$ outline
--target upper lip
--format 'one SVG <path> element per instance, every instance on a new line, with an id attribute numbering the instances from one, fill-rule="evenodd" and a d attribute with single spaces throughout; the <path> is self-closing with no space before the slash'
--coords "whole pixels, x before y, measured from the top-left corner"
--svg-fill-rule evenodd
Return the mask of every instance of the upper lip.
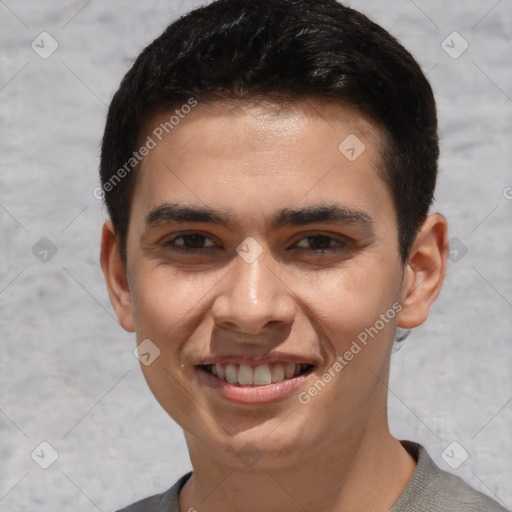
<path id="1" fill-rule="evenodd" d="M 286 364 L 291 362 L 297 364 L 307 364 L 316 365 L 317 363 L 311 358 L 294 354 L 289 354 L 281 352 L 277 353 L 277 352 L 259 356 L 227 355 L 210 356 L 202 358 L 197 364 L 200 365 L 225 364 L 245 364 L 253 366 L 273 364 L 279 363 Z"/>

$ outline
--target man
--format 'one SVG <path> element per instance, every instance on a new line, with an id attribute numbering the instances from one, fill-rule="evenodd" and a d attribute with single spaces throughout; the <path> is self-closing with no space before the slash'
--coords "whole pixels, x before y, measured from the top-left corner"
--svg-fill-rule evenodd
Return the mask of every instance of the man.
<path id="1" fill-rule="evenodd" d="M 288 511 L 328 512 L 349 511 L 500 511 L 503 507 L 436 467 L 421 445 L 393 438 L 388 428 L 386 404 L 390 356 L 397 328 L 410 329 L 423 323 L 442 286 L 447 262 L 447 224 L 442 214 L 429 214 L 436 182 L 438 147 L 436 110 L 432 90 L 414 59 L 391 35 L 359 13 L 331 0 L 220 0 L 180 18 L 143 51 L 122 82 L 110 106 L 102 147 L 101 177 L 110 219 L 103 228 L 101 262 L 113 307 L 123 328 L 136 332 L 144 377 L 159 403 L 184 430 L 193 470 L 162 494 L 130 506 L 124 511 Z"/>

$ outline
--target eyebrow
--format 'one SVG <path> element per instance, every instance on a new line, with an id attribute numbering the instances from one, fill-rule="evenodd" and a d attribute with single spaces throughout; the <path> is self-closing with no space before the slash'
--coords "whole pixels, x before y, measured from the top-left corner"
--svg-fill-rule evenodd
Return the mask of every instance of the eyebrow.
<path id="1" fill-rule="evenodd" d="M 270 226 L 272 230 L 284 226 L 297 226 L 323 222 L 334 223 L 342 223 L 359 226 L 368 229 L 372 229 L 374 224 L 373 219 L 364 211 L 336 204 L 320 204 L 301 208 L 282 209 L 275 214 Z M 193 206 L 183 204 L 166 202 L 152 209 L 145 218 L 146 227 L 151 228 L 169 222 L 191 222 L 215 224 L 230 228 L 234 223 L 234 216 L 209 207 Z"/>

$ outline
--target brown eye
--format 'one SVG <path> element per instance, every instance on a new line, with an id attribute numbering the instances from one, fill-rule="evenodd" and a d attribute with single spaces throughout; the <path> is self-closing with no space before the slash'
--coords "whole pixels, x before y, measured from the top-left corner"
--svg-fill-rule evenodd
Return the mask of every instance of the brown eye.
<path id="1" fill-rule="evenodd" d="M 179 251 L 188 252 L 197 252 L 210 249 L 216 245 L 208 238 L 204 235 L 194 233 L 192 234 L 183 234 L 165 242 L 165 246 Z"/>
<path id="2" fill-rule="evenodd" d="M 345 240 L 321 234 L 323 235 L 312 235 L 305 237 L 294 246 L 302 250 L 309 250 L 314 253 L 321 253 L 341 251 L 347 248 L 348 244 Z"/>

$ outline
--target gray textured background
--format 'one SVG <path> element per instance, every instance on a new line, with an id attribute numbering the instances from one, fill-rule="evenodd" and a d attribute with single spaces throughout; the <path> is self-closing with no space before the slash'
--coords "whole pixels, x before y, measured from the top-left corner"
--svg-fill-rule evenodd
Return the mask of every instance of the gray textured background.
<path id="1" fill-rule="evenodd" d="M 168 487 L 191 467 L 181 429 L 161 410 L 147 388 L 132 352 L 136 339 L 118 326 L 109 303 L 98 262 L 100 228 L 106 213 L 92 191 L 98 186 L 97 169 L 100 142 L 108 103 L 133 58 L 179 14 L 200 3 L 196 1 L 136 1 L 0 0 L 0 344 L 0 511 L 108 511 Z M 438 101 L 442 140 L 442 155 L 436 209 L 447 215 L 455 242 L 446 284 L 427 324 L 416 330 L 393 356 L 390 389 L 390 421 L 395 436 L 422 442 L 440 466 L 465 478 L 470 484 L 512 508 L 512 225 L 512 0 L 392 1 L 363 0 L 351 2 L 394 34 L 413 52 L 432 81 Z M 60 47 L 44 60 L 30 46 L 42 31 L 48 31 Z M 470 44 L 468 50 L 455 60 L 440 45 L 455 30 Z M 457 442 L 451 461 L 465 448 L 470 457 L 457 468 L 451 468 L 441 455 L 451 442 Z M 50 461 L 51 451 L 37 447 L 45 440 L 58 452 L 58 459 L 45 471 L 30 456 L 42 463 Z M 43 236 L 55 243 L 56 254 L 40 252 L 48 249 Z M 452 36 L 446 43 L 460 51 L 462 41 Z"/>

